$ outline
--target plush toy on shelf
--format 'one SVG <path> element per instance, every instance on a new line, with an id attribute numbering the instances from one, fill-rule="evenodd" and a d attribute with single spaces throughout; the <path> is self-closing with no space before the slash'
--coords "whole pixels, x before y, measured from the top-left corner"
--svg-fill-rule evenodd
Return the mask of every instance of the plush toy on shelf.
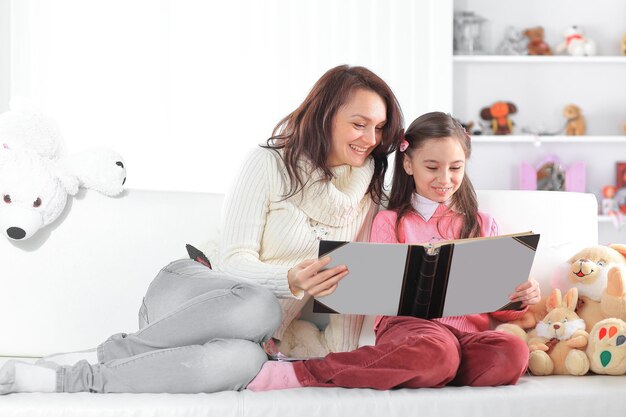
<path id="1" fill-rule="evenodd" d="M 582 31 L 577 25 L 572 25 L 565 30 L 563 34 L 565 40 L 556 47 L 556 52 L 560 54 L 565 54 L 573 56 L 592 56 L 596 55 L 596 45 L 594 41 L 584 36 Z"/>
<path id="2" fill-rule="evenodd" d="M 482 119 L 490 122 L 493 134 L 498 135 L 506 135 L 512 133 L 514 124 L 509 116 L 517 112 L 517 108 L 515 104 L 511 102 L 501 101 L 497 101 L 490 106 L 482 108 L 480 114 Z"/>
<path id="3" fill-rule="evenodd" d="M 528 55 L 528 46 L 529 40 L 520 30 L 512 26 L 508 26 L 505 31 L 504 38 L 496 48 L 496 53 L 502 55 Z"/>
<path id="4" fill-rule="evenodd" d="M 626 33 L 624 33 L 622 37 L 621 45 L 621 49 L 622 55 L 626 56 Z"/>
<path id="5" fill-rule="evenodd" d="M 601 214 L 610 217 L 612 221 L 615 228 L 619 230 L 625 223 L 624 216 L 621 212 L 618 203 L 616 199 L 617 187 L 612 185 L 603 187 L 602 191 Z"/>
<path id="6" fill-rule="evenodd" d="M 544 31 L 543 27 L 539 26 L 525 29 L 523 33 L 528 39 L 528 45 L 527 49 L 528 55 L 552 55 L 552 52 L 549 46 L 544 40 Z"/>
<path id="7" fill-rule="evenodd" d="M 564 107 L 563 114 L 566 119 L 565 134 L 571 136 L 578 136 L 585 135 L 586 131 L 586 124 L 585 119 L 579 106 L 573 104 L 569 104 Z"/>
<path id="8" fill-rule="evenodd" d="M 584 350 L 587 345 L 589 336 L 585 329 L 585 322 L 575 312 L 578 299 L 578 292 L 577 288 L 571 288 L 562 299 L 560 290 L 554 288 L 546 303 L 547 315 L 536 325 L 536 335 L 528 340 L 528 344 L 530 352 L 529 363 L 529 370 L 536 375 L 585 375 L 589 369 L 589 360 Z"/>
<path id="9" fill-rule="evenodd" d="M 122 156 L 109 149 L 98 149 L 88 150 L 72 155 L 66 155 L 60 132 L 55 121 L 45 116 L 24 100 L 14 99 L 11 104 L 11 109 L 0 116 L 0 229 L 7 238 L 18 241 L 30 238 L 40 229 L 56 220 L 64 210 L 69 196 L 75 195 L 81 187 L 93 189 L 108 196 L 121 194 L 126 177 L 126 170 Z"/>
<path id="10" fill-rule="evenodd" d="M 482 135 L 483 131 L 483 127 L 478 123 L 473 123 L 475 122 L 471 120 L 466 122 L 461 122 L 461 124 L 468 134 L 472 135 Z"/>

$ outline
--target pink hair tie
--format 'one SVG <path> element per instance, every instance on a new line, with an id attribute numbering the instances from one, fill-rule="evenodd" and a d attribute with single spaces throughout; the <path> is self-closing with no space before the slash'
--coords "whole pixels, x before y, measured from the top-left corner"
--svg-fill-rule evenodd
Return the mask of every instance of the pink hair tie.
<path id="1" fill-rule="evenodd" d="M 404 128 L 401 132 L 402 141 L 401 142 L 399 148 L 400 152 L 405 152 L 408 147 L 410 146 L 408 142 L 405 137 L 404 132 Z"/>

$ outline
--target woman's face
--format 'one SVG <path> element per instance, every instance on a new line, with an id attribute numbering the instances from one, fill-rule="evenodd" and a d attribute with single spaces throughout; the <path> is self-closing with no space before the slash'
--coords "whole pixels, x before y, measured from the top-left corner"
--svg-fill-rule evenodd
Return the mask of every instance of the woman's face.
<path id="1" fill-rule="evenodd" d="M 386 107 L 383 99 L 375 92 L 363 89 L 357 89 L 345 105 L 340 108 L 334 116 L 331 134 L 331 144 L 327 162 L 328 166 L 332 167 L 346 164 L 355 167 L 362 166 L 372 151 L 382 141 L 382 131 L 386 121 Z"/>
<path id="2" fill-rule="evenodd" d="M 444 202 L 458 190 L 464 177 L 465 162 L 466 160 L 464 151 L 457 138 L 449 137 L 440 139 L 430 139 L 419 149 L 413 150 L 411 156 L 404 154 L 403 166 L 406 173 L 413 176 L 416 192 L 420 195 L 436 202 Z"/>

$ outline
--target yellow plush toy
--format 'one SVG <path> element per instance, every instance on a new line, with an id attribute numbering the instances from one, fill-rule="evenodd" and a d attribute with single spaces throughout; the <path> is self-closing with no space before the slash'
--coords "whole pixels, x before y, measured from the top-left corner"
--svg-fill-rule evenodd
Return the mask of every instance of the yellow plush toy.
<path id="1" fill-rule="evenodd" d="M 583 350 L 587 345 L 589 336 L 585 330 L 585 323 L 575 312 L 578 299 L 578 292 L 577 288 L 571 288 L 562 299 L 560 290 L 554 289 L 546 301 L 547 315 L 537 324 L 536 335 L 528 340 L 528 345 L 530 350 L 529 369 L 534 375 L 549 375 L 553 374 L 568 375 L 585 375 L 589 369 L 589 359 Z"/>
<path id="2" fill-rule="evenodd" d="M 564 270 L 556 274 L 551 286 L 565 291 L 569 288 L 574 287 L 578 289 L 579 297 L 577 312 L 587 325 L 586 331 L 590 332 L 592 327 L 598 322 L 606 318 L 617 318 L 626 320 L 626 292 L 624 282 L 626 267 L 626 245 L 620 244 L 606 245 L 598 245 L 585 248 L 570 258 L 564 266 Z"/>
<path id="3" fill-rule="evenodd" d="M 330 352 L 323 333 L 318 329 L 316 325 L 310 322 L 302 320 L 294 320 L 284 332 L 281 340 L 276 343 L 276 350 L 285 356 L 295 358 L 323 357 Z"/>
<path id="4" fill-rule="evenodd" d="M 597 245 L 585 248 L 574 255 L 555 271 L 551 286 L 565 292 L 570 288 L 577 288 L 579 296 L 576 312 L 586 322 L 586 331 L 591 332 L 592 327 L 601 320 L 611 317 L 626 320 L 626 245 L 620 244 L 614 244 L 609 246 Z M 520 319 L 500 325 L 495 329 L 517 335 L 525 340 L 533 335 L 531 330 L 547 314 L 546 303 L 547 297 L 543 297 L 539 303 L 528 307 L 527 311 Z M 531 334 L 527 335 L 528 330 Z"/>

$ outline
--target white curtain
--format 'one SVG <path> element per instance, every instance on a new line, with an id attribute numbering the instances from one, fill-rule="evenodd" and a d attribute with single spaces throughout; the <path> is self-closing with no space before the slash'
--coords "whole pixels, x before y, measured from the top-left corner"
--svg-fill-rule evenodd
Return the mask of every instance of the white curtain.
<path id="1" fill-rule="evenodd" d="M 230 0 L 226 1 L 174 0 L 11 0 L 10 5 L 10 51 L 1 54 L 10 58 L 9 77 L 10 96 L 26 96 L 40 103 L 44 110 L 59 121 L 69 153 L 94 145 L 111 146 L 125 157 L 129 173 L 127 187 L 224 192 L 247 150 L 266 140 L 276 123 L 299 104 L 315 81 L 328 69 L 339 64 L 364 65 L 376 72 L 392 86 L 409 121 L 420 113 L 432 109 L 451 110 L 450 78 L 451 0 Z"/>

